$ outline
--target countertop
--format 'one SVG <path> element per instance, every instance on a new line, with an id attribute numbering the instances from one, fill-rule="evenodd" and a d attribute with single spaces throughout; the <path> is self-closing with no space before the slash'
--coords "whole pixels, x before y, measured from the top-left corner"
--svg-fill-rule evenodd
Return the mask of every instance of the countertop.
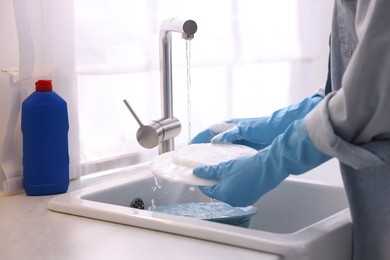
<path id="1" fill-rule="evenodd" d="M 58 260 L 89 259 L 180 259 L 200 259 L 204 260 L 211 259 L 252 259 L 273 260 L 280 259 L 280 257 L 250 250 L 182 236 L 113 223 L 64 214 L 51 211 L 47 209 L 47 203 L 54 196 L 39 196 L 33 197 L 22 194 L 5 197 L 0 197 L 0 260 L 16 260 L 23 259 L 36 260 L 54 259 Z M 84 179 L 72 181 L 69 190 L 74 190 L 107 180 L 115 176 L 108 175 L 92 179 Z"/>

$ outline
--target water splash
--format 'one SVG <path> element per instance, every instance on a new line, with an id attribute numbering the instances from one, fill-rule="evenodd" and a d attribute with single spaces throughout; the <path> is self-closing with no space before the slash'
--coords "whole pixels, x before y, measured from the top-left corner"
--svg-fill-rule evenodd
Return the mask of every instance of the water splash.
<path id="1" fill-rule="evenodd" d="M 158 178 L 156 177 L 154 177 L 154 185 L 155 183 L 154 189 L 155 187 L 154 191 L 157 189 L 161 189 L 162 187 L 159 182 Z"/>
<path id="2" fill-rule="evenodd" d="M 151 206 L 148 207 L 148 211 L 149 209 L 150 211 L 155 209 L 157 207 L 154 199 L 151 199 Z"/>

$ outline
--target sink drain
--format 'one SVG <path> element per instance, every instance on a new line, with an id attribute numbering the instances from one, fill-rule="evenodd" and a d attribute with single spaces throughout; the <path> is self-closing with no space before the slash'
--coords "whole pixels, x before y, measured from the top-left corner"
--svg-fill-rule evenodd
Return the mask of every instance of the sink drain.
<path id="1" fill-rule="evenodd" d="M 142 209 L 144 209 L 144 203 L 142 199 L 140 198 L 137 198 L 133 199 L 133 200 L 130 205 L 131 208 Z"/>

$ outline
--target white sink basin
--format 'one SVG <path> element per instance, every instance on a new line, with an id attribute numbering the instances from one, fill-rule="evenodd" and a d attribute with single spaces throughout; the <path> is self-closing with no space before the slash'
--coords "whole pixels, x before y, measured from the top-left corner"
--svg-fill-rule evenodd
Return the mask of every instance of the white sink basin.
<path id="1" fill-rule="evenodd" d="M 195 187 L 182 184 L 175 184 L 160 180 L 157 184 L 148 164 L 141 164 L 124 170 L 123 174 L 112 181 L 56 196 L 48 204 L 49 209 L 60 212 L 102 220 L 182 235 L 279 255 L 286 259 L 346 260 L 351 258 L 351 221 L 345 194 L 343 188 L 312 182 L 305 182 L 292 179 L 287 180 L 256 203 L 259 213 L 251 219 L 249 228 L 239 227 L 190 218 L 149 211 L 148 208 L 175 203 L 196 202 L 207 202 L 211 200 L 205 196 Z M 145 205 L 145 210 L 138 209 L 129 207 L 136 199 L 141 199 Z"/>

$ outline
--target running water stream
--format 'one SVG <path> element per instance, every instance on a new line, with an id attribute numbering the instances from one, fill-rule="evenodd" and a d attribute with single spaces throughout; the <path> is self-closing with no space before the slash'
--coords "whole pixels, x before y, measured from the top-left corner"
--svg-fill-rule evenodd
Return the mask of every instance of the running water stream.
<path id="1" fill-rule="evenodd" d="M 188 144 L 192 143 L 191 142 L 191 122 L 192 118 L 191 115 L 191 73 L 190 69 L 191 69 L 190 63 L 191 59 L 191 48 L 190 41 L 188 40 L 186 40 L 186 51 L 187 71 L 187 109 L 188 123 L 187 127 L 188 135 Z"/>

